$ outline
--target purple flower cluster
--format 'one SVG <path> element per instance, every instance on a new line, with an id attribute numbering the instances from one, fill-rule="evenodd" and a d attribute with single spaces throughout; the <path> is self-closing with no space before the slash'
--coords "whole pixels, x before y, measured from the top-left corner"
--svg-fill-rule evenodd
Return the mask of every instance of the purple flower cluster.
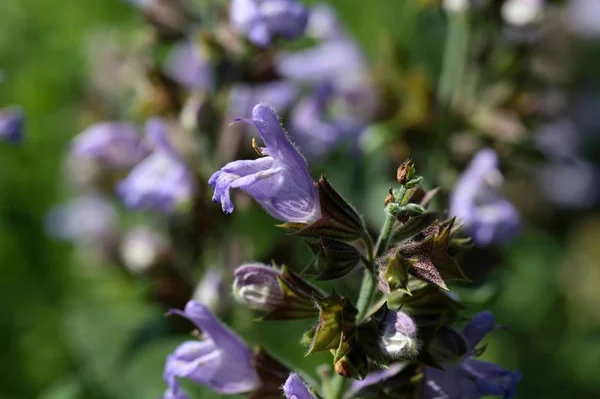
<path id="1" fill-rule="evenodd" d="M 19 107 L 8 107 L 0 110 L 0 139 L 9 143 L 18 144 L 22 142 L 23 138 L 25 119 L 24 111 Z"/>

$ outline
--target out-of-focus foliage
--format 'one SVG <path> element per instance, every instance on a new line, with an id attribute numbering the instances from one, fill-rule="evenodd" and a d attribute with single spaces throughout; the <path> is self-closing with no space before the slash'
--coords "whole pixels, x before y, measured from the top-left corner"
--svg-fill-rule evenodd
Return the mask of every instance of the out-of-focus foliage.
<path id="1" fill-rule="evenodd" d="M 553 2 L 539 42 L 529 49 L 519 41 L 474 43 L 487 64 L 478 70 L 480 81 L 497 83 L 486 88 L 485 97 L 494 107 L 482 108 L 467 123 L 454 116 L 435 119 L 440 125 L 431 126 L 433 104 L 443 72 L 447 19 L 436 0 L 331 0 L 345 26 L 363 47 L 381 85 L 386 85 L 395 104 L 389 122 L 368 127 L 362 155 L 350 161 L 340 152 L 312 170 L 314 175 L 322 171 L 374 227 L 383 220 L 382 204 L 393 176 L 389 172 L 410 154 L 417 160 L 423 174 L 448 192 L 476 147 L 493 142 L 504 153 L 507 191 L 527 222 L 519 238 L 501 251 L 472 250 L 462 261 L 477 284 L 490 275 L 493 281 L 457 292 L 472 309 L 489 308 L 510 331 L 492 335 L 484 358 L 523 372 L 518 398 L 600 397 L 600 253 L 596 244 L 600 238 L 599 202 L 585 186 L 597 187 L 596 171 L 600 132 L 598 120 L 600 47 L 596 41 L 569 36 L 567 24 L 578 27 L 577 20 L 565 22 L 564 2 Z M 111 46 L 142 42 L 146 27 L 138 11 L 119 0 L 3 0 L 0 6 L 0 105 L 19 104 L 27 113 L 27 135 L 21 147 L 0 144 L 0 313 L 0 398 L 159 398 L 165 387 L 162 378 L 165 357 L 192 328 L 187 322 L 163 317 L 166 305 L 181 307 L 194 292 L 200 271 L 184 269 L 176 276 L 137 277 L 135 270 L 108 263 L 92 241 L 71 245 L 48 238 L 47 214 L 56 204 L 69 201 L 71 188 L 63 182 L 71 137 L 102 117 L 121 115 L 114 109 L 106 109 L 99 87 L 111 91 Z M 230 215 L 231 244 L 226 254 L 213 249 L 210 237 L 204 241 L 203 267 L 222 263 L 230 267 L 254 259 L 267 262 L 278 257 L 308 261 L 309 251 L 283 236 L 270 217 L 258 208 Z M 295 344 L 311 323 L 304 321 L 255 323 L 255 315 L 242 307 L 229 307 L 221 312 L 250 345 L 260 343 L 285 361 L 315 377 L 315 366 L 329 360 L 327 353 L 304 358 L 304 347 Z M 580 141 L 578 159 L 572 155 L 540 154 L 527 139 L 521 148 L 511 138 L 533 137 L 553 128 L 565 140 L 559 151 Z M 165 232 L 172 228 L 158 219 L 129 214 L 114 200 L 115 213 L 122 217 L 112 228 L 125 230 L 140 220 Z M 185 386 L 203 399 L 220 396 L 190 384 Z M 343 292 L 357 288 L 352 278 L 336 287 Z M 229 291 L 217 294 L 223 300 L 231 300 Z M 488 27 L 474 21 L 473 28 L 485 31 Z M 516 38 L 532 32 L 512 31 Z M 129 92 L 117 100 L 126 104 Z M 216 204 L 206 212 L 220 212 Z"/>

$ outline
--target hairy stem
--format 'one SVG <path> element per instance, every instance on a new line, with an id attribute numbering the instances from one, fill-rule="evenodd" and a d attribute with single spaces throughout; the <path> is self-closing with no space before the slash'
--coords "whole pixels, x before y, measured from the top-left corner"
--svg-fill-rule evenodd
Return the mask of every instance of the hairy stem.
<path id="1" fill-rule="evenodd" d="M 370 255 L 369 258 L 370 264 L 365 266 L 365 270 L 357 303 L 358 314 L 357 317 L 357 322 L 360 323 L 366 315 L 374 293 L 376 284 L 374 272 L 375 272 L 373 262 L 374 262 L 373 249 L 371 245 Z M 383 254 L 387 248 L 390 239 L 395 218 L 393 215 L 388 215 L 379 237 L 378 239 L 375 256 L 379 256 Z"/>

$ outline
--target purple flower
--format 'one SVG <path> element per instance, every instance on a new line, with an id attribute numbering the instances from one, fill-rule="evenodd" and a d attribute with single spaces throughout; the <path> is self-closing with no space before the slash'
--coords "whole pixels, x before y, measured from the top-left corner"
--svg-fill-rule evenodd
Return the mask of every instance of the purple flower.
<path id="1" fill-rule="evenodd" d="M 250 307 L 254 309 L 266 311 L 271 311 L 285 304 L 284 295 L 280 285 L 279 280 L 281 273 L 278 269 L 266 265 L 253 263 L 240 266 L 235 271 L 235 278 L 233 287 L 233 291 L 236 298 Z"/>
<path id="2" fill-rule="evenodd" d="M 273 109 L 267 105 L 262 103 L 255 106 L 252 113 L 252 123 L 256 126 L 266 146 L 259 149 L 263 157 L 256 160 L 241 160 L 230 162 L 210 177 L 209 183 L 214 189 L 213 202 L 220 202 L 225 213 L 233 213 L 234 206 L 230 197 L 230 189 L 239 188 L 251 196 L 272 216 L 285 222 L 312 223 L 320 218 L 320 207 L 317 189 L 310 175 L 308 167 L 304 159 L 290 140 L 282 127 L 277 115 Z"/>
<path id="3" fill-rule="evenodd" d="M 464 225 L 465 232 L 470 235 L 475 243 L 482 246 L 486 246 L 495 243 L 506 243 L 515 237 L 519 230 L 520 224 L 520 217 L 514 205 L 501 195 L 500 190 L 503 182 L 503 178 L 498 168 L 499 159 L 497 153 L 490 149 L 483 149 L 477 153 L 458 181 L 450 197 L 450 214 L 457 217 Z"/>
<path id="4" fill-rule="evenodd" d="M 111 202 L 99 195 L 93 194 L 88 194 L 74 199 L 66 204 L 60 205 L 51 210 L 45 220 L 45 226 L 49 235 L 56 238 L 64 240 L 90 241 L 91 242 L 105 238 L 116 232 L 118 225 L 117 218 L 117 214 Z"/>
<path id="5" fill-rule="evenodd" d="M 349 397 L 360 396 L 370 397 L 376 395 L 378 391 L 378 385 L 397 375 L 405 367 L 406 363 L 393 363 L 386 369 L 375 371 L 368 374 L 364 379 L 355 381 L 352 384 L 349 391 Z"/>
<path id="6" fill-rule="evenodd" d="M 279 80 L 255 85 L 239 84 L 232 87 L 229 93 L 229 101 L 228 114 L 232 116 L 237 115 L 244 115 L 250 113 L 254 105 L 262 102 L 268 104 L 278 113 L 282 113 L 286 111 L 296 99 L 299 92 L 298 88 L 290 82 L 282 80 Z"/>
<path id="7" fill-rule="evenodd" d="M 380 345 L 383 351 L 390 357 L 395 359 L 404 358 L 413 358 L 417 353 L 417 331 L 415 323 L 410 316 L 403 312 L 397 311 L 389 311 L 380 324 Z"/>
<path id="8" fill-rule="evenodd" d="M 270 45 L 275 36 L 280 36 L 286 39 L 294 39 L 303 34 L 307 25 L 308 13 L 306 9 L 295 0 L 232 0 L 230 8 L 230 21 L 234 29 L 241 33 L 246 34 L 249 40 L 256 45 L 264 47 Z"/>
<path id="9" fill-rule="evenodd" d="M 291 129 L 296 139 L 309 156 L 317 159 L 327 153 L 342 142 L 348 142 L 352 148 L 356 148 L 360 134 L 368 124 L 368 116 L 359 110 L 361 101 L 367 99 L 368 95 L 365 91 L 362 97 L 360 93 L 364 87 L 357 86 L 353 88 L 349 87 L 345 90 L 335 87 L 332 81 L 318 83 L 312 94 L 301 100 L 294 108 L 291 114 Z M 357 92 L 351 92 L 354 88 Z"/>
<path id="10" fill-rule="evenodd" d="M 489 332 L 496 328 L 493 315 L 489 312 L 482 312 L 475 315 L 470 323 L 465 326 L 462 332 L 469 346 L 469 351 L 462 359 L 458 365 L 446 365 L 444 370 L 426 367 L 424 373 L 423 398 L 428 399 L 444 398 L 449 399 L 475 399 L 489 395 L 502 396 L 507 399 L 514 397 L 517 385 L 521 378 L 521 372 L 511 372 L 497 365 L 473 358 L 478 344 Z"/>
<path id="11" fill-rule="evenodd" d="M 315 399 L 315 396 L 311 392 L 306 384 L 299 378 L 297 374 L 291 373 L 283 386 L 284 395 L 288 399 Z"/>
<path id="12" fill-rule="evenodd" d="M 8 107 L 0 110 L 0 140 L 6 141 L 14 144 L 18 144 L 22 142 L 24 129 L 25 117 L 23 110 L 19 107 L 14 106 L 12 107 Z"/>
<path id="13" fill-rule="evenodd" d="M 169 144 L 166 137 L 167 128 L 162 120 L 154 118 L 148 121 L 146 127 L 146 135 L 153 146 L 154 152 L 137 165 L 124 180 L 117 184 L 117 193 L 125 205 L 131 208 L 143 210 L 150 210 L 167 213 L 175 210 L 180 206 L 189 204 L 192 198 L 194 190 L 194 181 L 184 162 L 179 157 L 175 150 Z"/>
<path id="14" fill-rule="evenodd" d="M 185 42 L 174 46 L 168 56 L 165 65 L 166 75 L 182 86 L 189 90 L 200 91 L 209 91 L 213 89 L 214 79 L 214 75 L 213 68 L 203 50 L 201 46 L 197 45 L 193 42 Z"/>
<path id="15" fill-rule="evenodd" d="M 167 390 L 163 398 L 186 398 L 185 394 L 181 390 L 177 378 L 186 378 L 196 383 L 205 385 L 222 394 L 238 394 L 248 392 L 257 388 L 260 382 L 258 375 L 252 364 L 253 360 L 252 352 L 248 348 L 234 333 L 227 328 L 200 302 L 192 300 L 187 303 L 184 311 L 176 310 L 171 310 L 170 314 L 178 314 L 192 321 L 201 331 L 206 338 L 201 341 L 188 341 L 183 343 L 171 354 L 167 358 L 164 373 L 164 378 L 168 386 Z"/>
<path id="16" fill-rule="evenodd" d="M 141 139 L 136 128 L 133 124 L 120 122 L 103 122 L 91 126 L 87 128 L 74 138 L 71 150 L 74 156 L 81 158 L 91 159 L 100 164 L 111 168 L 122 169 L 127 169 L 132 167 L 144 158 L 147 154 L 147 150 L 142 143 Z"/>

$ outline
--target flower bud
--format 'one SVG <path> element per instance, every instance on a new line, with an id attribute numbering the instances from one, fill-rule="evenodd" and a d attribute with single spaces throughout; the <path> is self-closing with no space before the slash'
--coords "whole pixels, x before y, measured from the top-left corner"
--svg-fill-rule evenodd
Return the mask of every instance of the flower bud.
<path id="1" fill-rule="evenodd" d="M 413 320 L 405 313 L 398 311 L 389 311 L 380 324 L 380 331 L 381 339 L 380 344 L 384 352 L 392 358 L 413 358 L 417 353 L 417 329 Z"/>
<path id="2" fill-rule="evenodd" d="M 278 280 L 281 273 L 275 268 L 259 264 L 246 264 L 236 269 L 233 288 L 234 296 L 249 307 L 255 309 L 269 312 L 285 304 L 284 299 L 284 295 Z"/>

